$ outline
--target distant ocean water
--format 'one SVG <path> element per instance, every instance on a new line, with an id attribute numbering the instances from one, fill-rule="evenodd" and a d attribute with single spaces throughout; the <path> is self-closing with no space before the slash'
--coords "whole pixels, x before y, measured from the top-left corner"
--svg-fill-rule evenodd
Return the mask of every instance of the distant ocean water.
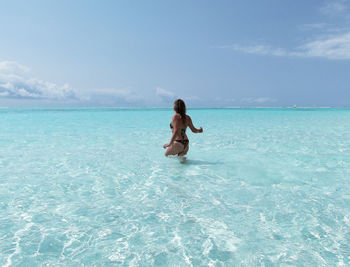
<path id="1" fill-rule="evenodd" d="M 181 165 L 177 159 L 164 157 L 163 144 L 168 142 L 171 135 L 169 124 L 173 112 L 169 109 L 133 109 L 110 108 L 106 109 L 0 109 L 0 266 L 66 265 L 75 266 L 127 265 L 138 266 L 209 266 L 273 266 L 277 265 L 312 266 L 350 265 L 350 109 L 193 109 L 188 111 L 196 127 L 203 126 L 204 134 L 188 134 L 191 143 L 187 163 Z"/>

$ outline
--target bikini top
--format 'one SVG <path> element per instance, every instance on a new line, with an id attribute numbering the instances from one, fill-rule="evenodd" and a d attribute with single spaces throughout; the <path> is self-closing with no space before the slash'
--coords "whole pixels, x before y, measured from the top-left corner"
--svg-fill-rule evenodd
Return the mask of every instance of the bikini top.
<path id="1" fill-rule="evenodd" d="M 181 135 L 184 140 L 185 138 L 186 129 L 182 128 L 181 129 Z M 173 126 L 171 122 L 170 124 L 170 128 L 173 129 Z"/>

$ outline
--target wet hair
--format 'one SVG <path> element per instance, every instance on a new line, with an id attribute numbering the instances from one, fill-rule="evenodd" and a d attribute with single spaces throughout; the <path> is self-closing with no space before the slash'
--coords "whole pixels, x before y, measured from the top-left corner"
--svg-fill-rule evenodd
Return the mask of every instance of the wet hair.
<path id="1" fill-rule="evenodd" d="M 180 114 L 182 120 L 185 125 L 186 123 L 186 106 L 183 100 L 181 99 L 177 99 L 174 103 L 174 111 L 179 114 Z"/>

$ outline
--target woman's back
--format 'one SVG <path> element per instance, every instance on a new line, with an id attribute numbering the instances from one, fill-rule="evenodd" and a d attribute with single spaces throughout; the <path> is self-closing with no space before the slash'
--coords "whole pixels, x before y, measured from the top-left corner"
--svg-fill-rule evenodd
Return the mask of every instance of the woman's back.
<path id="1" fill-rule="evenodd" d="M 183 139 L 181 140 L 187 139 L 186 130 L 187 126 L 188 128 L 188 124 L 187 122 L 192 119 L 187 115 L 186 116 L 184 120 L 181 115 L 177 113 L 173 116 L 172 122 L 170 124 L 171 129 L 172 127 L 172 132 L 174 129 L 174 124 L 176 125 L 178 132 L 176 133 L 177 137 Z"/>

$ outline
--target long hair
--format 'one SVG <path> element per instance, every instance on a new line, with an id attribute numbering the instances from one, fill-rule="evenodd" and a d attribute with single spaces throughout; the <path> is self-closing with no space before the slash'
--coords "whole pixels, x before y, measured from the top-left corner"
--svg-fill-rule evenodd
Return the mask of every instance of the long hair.
<path id="1" fill-rule="evenodd" d="M 174 111 L 179 114 L 180 114 L 182 120 L 185 125 L 186 123 L 186 106 L 183 100 L 181 99 L 177 99 L 174 103 Z"/>

